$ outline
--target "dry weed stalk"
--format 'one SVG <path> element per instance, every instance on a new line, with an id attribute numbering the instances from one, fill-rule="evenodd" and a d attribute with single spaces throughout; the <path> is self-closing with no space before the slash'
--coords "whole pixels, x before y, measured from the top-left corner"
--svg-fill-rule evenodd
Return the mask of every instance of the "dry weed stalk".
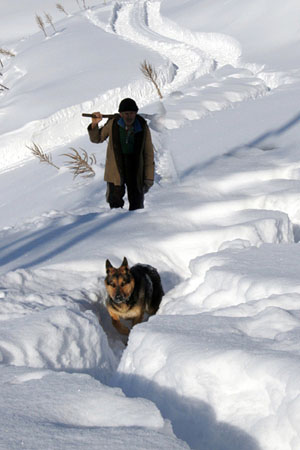
<path id="1" fill-rule="evenodd" d="M 158 78 L 157 73 L 154 67 L 149 63 L 145 60 L 144 61 L 144 62 L 140 64 L 140 69 L 146 79 L 153 83 L 155 87 L 160 98 L 161 99 L 163 98 L 162 94 L 158 85 L 157 78 Z"/>
<path id="2" fill-rule="evenodd" d="M 45 37 L 47 37 L 47 33 L 46 32 L 44 23 L 42 19 L 39 15 L 36 14 L 36 21 L 39 27 L 44 33 Z"/>
<path id="3" fill-rule="evenodd" d="M 0 48 L 0 55 L 2 55 L 10 57 L 15 57 L 15 53 L 14 53 L 11 51 L 7 50 L 3 48 Z M 0 58 L 0 67 L 4 67 L 2 60 Z"/>
<path id="4" fill-rule="evenodd" d="M 46 163 L 54 167 L 59 170 L 60 168 L 53 163 L 51 155 L 44 153 L 40 146 L 33 142 L 32 141 L 32 146 L 26 146 L 32 153 L 35 157 L 37 157 L 41 163 Z"/>
<path id="5" fill-rule="evenodd" d="M 44 13 L 47 23 L 51 25 L 55 33 L 56 33 L 56 31 L 55 27 L 53 23 L 53 19 L 51 15 L 48 13 L 44 12 Z"/>
<path id="6" fill-rule="evenodd" d="M 0 83 L 0 91 L 7 90 L 9 90 L 9 88 Z"/>
<path id="7" fill-rule="evenodd" d="M 66 163 L 66 164 L 73 173 L 75 179 L 78 175 L 82 175 L 85 178 L 87 178 L 95 176 L 95 173 L 92 167 L 92 164 L 96 164 L 96 159 L 95 155 L 89 156 L 85 149 L 80 148 L 83 154 L 82 157 L 79 153 L 75 148 L 71 147 L 70 149 L 73 153 L 62 154 L 72 160 Z"/>
<path id="8" fill-rule="evenodd" d="M 60 12 L 62 12 L 68 16 L 69 15 L 64 8 L 62 4 L 58 3 L 57 2 L 56 7 Z"/>
<path id="9" fill-rule="evenodd" d="M 7 56 L 14 57 L 15 57 L 15 54 L 12 52 L 3 48 L 0 48 L 0 54 Z"/>

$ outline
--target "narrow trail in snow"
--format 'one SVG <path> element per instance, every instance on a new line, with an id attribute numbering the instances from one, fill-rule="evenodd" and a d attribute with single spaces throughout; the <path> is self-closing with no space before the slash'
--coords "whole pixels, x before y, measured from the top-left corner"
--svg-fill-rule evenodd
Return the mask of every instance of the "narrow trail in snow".
<path id="1" fill-rule="evenodd" d="M 160 73 L 162 89 L 164 94 L 176 89 L 189 82 L 197 76 L 207 73 L 213 70 L 215 65 L 214 59 L 206 54 L 198 48 L 187 44 L 164 35 L 156 28 L 154 29 L 149 25 L 161 18 L 159 12 L 153 16 L 153 12 L 150 2 L 139 1 L 127 2 L 119 6 L 117 3 L 110 26 L 113 31 L 120 36 L 155 51 L 168 61 L 172 68 L 173 76 L 169 81 L 164 73 Z"/>
<path id="2" fill-rule="evenodd" d="M 196 33 L 182 28 L 162 16 L 160 12 L 161 1 L 132 0 L 123 3 L 116 2 L 113 7 L 110 20 L 108 25 L 98 18 L 97 13 L 101 8 L 92 9 L 81 13 L 92 25 L 158 53 L 166 62 L 157 68 L 160 86 L 167 101 L 168 95 L 190 83 L 197 82 L 197 90 L 201 90 L 201 95 L 216 85 L 215 80 L 206 77 L 226 64 L 242 71 L 247 64 L 240 63 L 241 49 L 239 43 L 231 37 L 215 33 Z M 133 96 L 141 107 L 157 101 L 157 94 L 153 86 L 141 76 L 127 85 L 109 90 L 83 103 L 66 107 L 43 119 L 30 122 L 18 130 L 4 134 L 0 138 L 2 153 L 1 168 L 7 171 L 26 159 L 32 158 L 24 147 L 24 143 L 32 141 L 39 143 L 45 151 L 51 151 L 54 147 L 66 145 L 85 134 L 86 122 L 81 117 L 81 111 L 98 109 L 100 105 L 111 112 L 117 109 L 120 98 Z M 262 76 L 257 82 L 257 76 L 247 69 L 247 73 L 226 73 L 217 79 L 218 92 L 214 94 L 213 101 L 194 103 L 194 97 L 188 112 L 191 119 L 200 118 L 212 111 L 232 106 L 232 103 L 265 95 L 269 89 Z M 245 77 L 249 78 L 242 92 L 231 92 L 235 89 L 230 85 L 224 101 L 222 91 L 223 87 L 233 76 L 237 78 Z M 172 128 L 180 126 L 185 117 L 184 111 L 180 120 L 174 119 L 168 108 L 168 112 L 157 114 L 162 127 Z M 173 166 L 170 174 L 162 172 L 161 176 L 176 178 L 176 170 Z M 172 165 L 165 152 L 161 157 Z"/>
<path id="3" fill-rule="evenodd" d="M 157 53 L 166 60 L 166 65 L 158 68 L 158 79 L 164 97 L 177 91 L 187 85 L 198 81 L 200 85 L 195 88 L 195 95 L 199 96 L 199 89 L 205 95 L 205 89 L 210 90 L 217 85 L 219 90 L 219 100 L 214 92 L 213 99 L 201 100 L 196 106 L 200 113 L 195 111 L 194 92 L 189 94 L 193 99 L 192 107 L 182 111 L 182 117 L 176 112 L 172 118 L 172 112 L 162 104 L 152 127 L 160 132 L 156 142 L 158 154 L 156 167 L 161 183 L 178 182 L 177 170 L 171 152 L 168 148 L 168 128 L 178 128 L 187 115 L 193 118 L 199 118 L 212 111 L 229 107 L 233 102 L 262 95 L 268 92 L 269 88 L 263 81 L 259 80 L 249 71 L 242 69 L 242 74 L 237 74 L 227 70 L 217 81 L 211 79 L 201 80 L 202 76 L 214 73 L 217 68 L 227 65 L 238 68 L 241 51 L 239 43 L 231 37 L 217 33 L 196 33 L 182 28 L 162 16 L 160 12 L 161 1 L 132 0 L 127 2 L 115 3 L 109 25 L 104 28 L 126 40 L 131 41 Z M 231 81 L 236 76 L 250 78 L 242 92 L 235 93 Z M 85 14 L 94 25 L 103 28 L 103 22 L 98 20 L 95 11 L 90 11 Z M 142 91 L 137 91 L 132 94 L 141 106 L 146 103 Z M 146 100 L 148 104 L 156 95 L 155 88 L 151 86 L 152 90 Z M 229 79 L 228 93 L 224 88 Z M 226 99 L 222 94 L 222 88 L 226 93 Z"/>

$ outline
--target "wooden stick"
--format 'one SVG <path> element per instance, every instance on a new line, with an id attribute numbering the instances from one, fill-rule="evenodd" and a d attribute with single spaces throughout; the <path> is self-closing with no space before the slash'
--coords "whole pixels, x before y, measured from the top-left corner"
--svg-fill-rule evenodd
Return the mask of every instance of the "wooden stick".
<path id="1" fill-rule="evenodd" d="M 89 113 L 82 113 L 82 117 L 97 118 L 99 118 L 93 114 Z M 115 116 L 112 114 L 102 114 L 102 118 L 111 118 Z"/>
<path id="2" fill-rule="evenodd" d="M 155 115 L 156 114 L 151 115 L 151 114 L 140 113 L 142 114 L 138 114 L 143 118 L 151 120 Z M 89 113 L 82 113 L 82 117 L 95 118 L 99 118 L 93 114 Z M 115 114 L 102 114 L 102 118 L 114 118 L 117 114 L 117 113 Z"/>

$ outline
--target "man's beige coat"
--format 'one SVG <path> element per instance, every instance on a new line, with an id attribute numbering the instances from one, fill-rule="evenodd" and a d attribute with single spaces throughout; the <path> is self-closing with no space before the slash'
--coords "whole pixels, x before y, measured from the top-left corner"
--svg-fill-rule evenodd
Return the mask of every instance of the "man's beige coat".
<path id="1" fill-rule="evenodd" d="M 120 119 L 120 115 L 116 114 L 113 118 L 109 119 L 104 126 L 100 128 L 96 127 L 92 130 L 91 125 L 88 128 L 89 136 L 92 143 L 102 143 L 108 138 L 108 142 L 105 167 L 104 180 L 118 186 L 122 185 L 124 182 L 123 172 L 122 153 L 120 140 L 118 120 Z M 137 185 L 140 192 L 143 192 L 143 189 L 145 180 L 154 181 L 154 154 L 150 131 L 146 121 L 141 116 L 137 115 L 137 118 L 142 126 L 142 131 L 135 134 L 135 152 L 138 158 L 137 181 Z"/>

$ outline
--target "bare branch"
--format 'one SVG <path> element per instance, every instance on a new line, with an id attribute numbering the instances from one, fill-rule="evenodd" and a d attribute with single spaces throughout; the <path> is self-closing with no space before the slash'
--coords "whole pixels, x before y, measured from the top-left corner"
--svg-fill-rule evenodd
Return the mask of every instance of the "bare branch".
<path id="1" fill-rule="evenodd" d="M 162 94 L 158 85 L 157 78 L 158 78 L 157 73 L 154 67 L 149 63 L 145 60 L 144 61 L 144 62 L 140 64 L 140 69 L 146 79 L 154 84 L 155 87 L 159 96 L 161 99 L 163 98 Z"/>
<path id="2" fill-rule="evenodd" d="M 95 155 L 89 156 L 85 149 L 80 148 L 82 154 L 81 156 L 76 149 L 71 147 L 72 153 L 63 154 L 63 156 L 66 156 L 71 159 L 66 164 L 73 173 L 75 179 L 79 175 L 84 176 L 82 177 L 87 178 L 95 176 L 95 172 L 92 167 L 93 164 L 96 164 L 96 159 Z"/>
<path id="3" fill-rule="evenodd" d="M 49 154 L 44 153 L 40 146 L 33 142 L 32 141 L 32 146 L 26 146 L 31 152 L 34 156 L 38 158 L 41 163 L 46 163 L 54 167 L 59 170 L 60 168 L 53 163 L 51 155 Z"/>

